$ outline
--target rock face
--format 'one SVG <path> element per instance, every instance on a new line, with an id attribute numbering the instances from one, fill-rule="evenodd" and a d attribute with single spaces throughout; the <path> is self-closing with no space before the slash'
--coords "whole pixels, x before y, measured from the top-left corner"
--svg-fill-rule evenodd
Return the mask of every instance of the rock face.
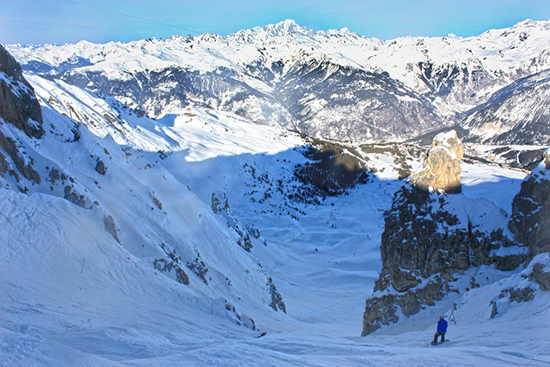
<path id="1" fill-rule="evenodd" d="M 446 289 L 442 277 L 436 276 L 433 280 L 429 281 L 425 286 L 415 290 L 401 294 L 390 294 L 371 298 L 366 301 L 366 305 L 363 322 L 362 336 L 367 335 L 377 330 L 383 325 L 388 325 L 392 323 L 396 323 L 399 319 L 398 313 L 399 307 L 405 316 L 409 316 L 417 313 L 426 305 L 434 305 L 434 302 L 443 298 Z"/>
<path id="2" fill-rule="evenodd" d="M 211 207 L 213 212 L 217 214 L 227 210 L 228 208 L 229 210 L 229 205 L 228 201 L 227 194 L 223 192 L 214 192 L 216 193 L 212 193 L 211 202 Z"/>
<path id="3" fill-rule="evenodd" d="M 545 152 L 542 163 L 522 182 L 520 191 L 514 198 L 512 205 L 512 216 L 509 227 L 518 241 L 528 246 L 530 251 L 530 256 L 533 257 L 537 254 L 550 251 L 550 149 Z"/>
<path id="4" fill-rule="evenodd" d="M 5 123 L 12 125 L 21 130 L 29 137 L 40 138 L 43 134 L 41 109 L 31 86 L 23 76 L 21 68 L 15 59 L 0 44 L 0 127 Z M 22 182 L 16 170 L 25 178 L 36 183 L 41 183 L 41 178 L 33 165 L 33 161 L 26 153 L 20 141 L 7 130 L 0 129 L 0 146 L 10 157 L 15 167 L 6 161 L 3 155 L 0 159 L 0 171 L 4 176 L 8 171 L 18 182 Z M 23 187 L 19 188 L 23 191 L 27 190 Z"/>
<path id="5" fill-rule="evenodd" d="M 276 311 L 280 310 L 285 313 L 286 313 L 286 306 L 281 295 L 278 291 L 274 283 L 273 282 L 272 278 L 268 278 L 267 286 L 269 294 L 270 294 L 271 298 L 271 303 L 268 305 Z"/>
<path id="6" fill-rule="evenodd" d="M 500 270 L 514 270 L 526 260 L 525 251 L 516 243 L 504 235 L 502 230 L 482 230 L 465 215 L 460 217 L 449 206 L 449 197 L 429 192 L 414 186 L 405 185 L 395 194 L 391 208 L 385 214 L 385 226 L 381 241 L 382 270 L 375 284 L 375 296 L 366 301 L 362 334 L 366 335 L 385 325 L 399 321 L 399 310 L 407 317 L 443 298 L 448 292 L 453 291 L 453 281 L 457 280 L 456 276 L 469 268 L 484 265 L 491 265 Z M 505 255 L 498 255 L 497 249 L 505 247 L 512 251 L 502 251 Z M 489 212 L 484 215 L 493 215 Z"/>
<path id="7" fill-rule="evenodd" d="M 550 291 L 550 273 L 547 268 L 546 270 L 543 264 L 539 263 L 538 263 L 533 266 L 533 267 L 532 277 L 540 286 L 543 291 Z"/>
<path id="8" fill-rule="evenodd" d="M 161 272 L 168 274 L 171 274 L 173 269 L 176 281 L 182 284 L 189 285 L 190 281 L 188 276 L 182 268 L 183 264 L 183 261 L 181 257 L 177 255 L 175 249 L 171 250 L 167 249 L 166 245 L 162 244 L 160 247 L 166 255 L 166 258 L 155 259 L 153 263 L 154 268 Z"/>
<path id="9" fill-rule="evenodd" d="M 43 121 L 40 106 L 37 100 L 32 87 L 23 76 L 21 67 L 2 45 L 0 45 L 0 117 L 23 131 L 30 137 L 40 138 L 44 133 L 42 126 Z"/>
<path id="10" fill-rule="evenodd" d="M 461 173 L 460 161 L 462 160 L 464 152 L 463 145 L 456 132 L 454 130 L 447 132 L 438 134 L 434 139 L 432 146 L 425 159 L 422 167 L 418 170 L 412 173 L 410 180 L 411 184 L 425 191 L 432 190 L 437 191 L 441 190 L 447 193 L 456 193 L 461 191 L 460 179 Z"/>
<path id="11" fill-rule="evenodd" d="M 503 270 L 517 267 L 521 261 L 515 261 L 508 257 L 495 257 L 490 255 L 491 250 L 495 250 L 501 246 L 515 246 L 515 243 L 503 236 L 502 231 L 495 231 L 489 234 L 478 231 L 472 223 L 462 223 L 457 216 L 446 210 L 447 202 L 443 196 L 437 196 L 413 187 L 405 186 L 395 194 L 391 209 L 385 213 L 385 227 L 381 240 L 381 254 L 383 267 L 379 279 L 376 284 L 376 290 L 384 290 L 391 285 L 398 292 L 407 291 L 420 283 L 422 278 L 426 278 L 434 274 L 464 270 L 472 266 L 495 264 Z"/>

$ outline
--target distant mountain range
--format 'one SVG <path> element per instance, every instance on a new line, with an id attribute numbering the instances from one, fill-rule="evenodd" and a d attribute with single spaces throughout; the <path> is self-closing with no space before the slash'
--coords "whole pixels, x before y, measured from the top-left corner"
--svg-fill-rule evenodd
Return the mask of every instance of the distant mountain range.
<path id="1" fill-rule="evenodd" d="M 550 21 L 524 21 L 506 29 L 490 30 L 478 36 L 465 38 L 449 35 L 445 37 L 406 37 L 385 41 L 361 36 L 346 29 L 322 31 L 307 30 L 290 19 L 279 23 L 241 31 L 224 37 L 212 34 L 161 39 L 152 38 L 128 43 L 95 44 L 83 41 L 76 44 L 54 45 L 7 45 L 8 49 L 20 62 L 27 73 L 41 74 L 114 97 L 125 104 L 143 109 L 150 117 L 157 118 L 170 114 L 180 114 L 189 105 L 205 106 L 236 113 L 261 124 L 277 125 L 313 136 L 358 143 L 404 139 L 459 123 L 473 134 L 474 140 L 526 144 L 549 144 L 548 114 L 544 112 L 544 104 L 548 99 L 548 79 L 542 76 L 521 79 L 550 69 Z M 519 94 L 536 93 L 537 97 L 514 108 L 513 113 L 502 103 L 513 104 Z M 516 134 L 521 125 L 521 138 Z"/>

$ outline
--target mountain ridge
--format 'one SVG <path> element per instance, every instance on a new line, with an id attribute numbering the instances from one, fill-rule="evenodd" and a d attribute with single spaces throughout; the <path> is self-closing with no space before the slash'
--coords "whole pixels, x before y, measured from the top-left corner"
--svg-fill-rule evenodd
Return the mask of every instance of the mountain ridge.
<path id="1" fill-rule="evenodd" d="M 301 132 L 315 136 L 345 141 L 370 142 L 385 140 L 400 140 L 432 130 L 459 123 L 465 113 L 488 101 L 492 94 L 521 78 L 550 68 L 550 50 L 545 46 L 550 41 L 550 21 L 522 21 L 508 28 L 489 30 L 477 36 L 463 38 L 452 35 L 444 37 L 403 37 L 385 41 L 361 36 L 344 28 L 340 30 L 317 31 L 303 27 L 291 19 L 277 23 L 240 31 L 226 36 L 207 34 L 196 36 L 173 36 L 165 39 L 151 38 L 127 43 L 117 42 L 98 44 L 83 41 L 76 44 L 32 46 L 12 45 L 6 46 L 23 65 L 25 71 L 61 79 L 114 97 L 133 106 L 143 105 L 150 117 L 158 118 L 165 114 L 178 114 L 192 101 L 239 114 L 258 122 L 276 124 L 292 128 L 301 127 Z M 357 109 L 330 123 L 344 127 L 335 129 L 323 118 L 304 119 L 303 115 L 291 112 L 318 108 L 323 105 L 342 106 L 350 101 L 344 93 L 321 101 L 306 95 L 296 110 L 296 101 L 290 101 L 284 85 L 301 87 L 305 76 L 294 73 L 305 66 L 323 62 L 334 65 L 333 69 L 352 68 L 363 73 L 372 73 L 382 80 L 388 77 L 405 86 L 413 92 L 416 105 L 399 105 L 396 112 L 407 122 L 391 128 L 381 121 L 373 126 L 368 116 L 377 115 L 379 106 L 362 97 L 355 98 Z M 170 101 L 152 97 L 144 101 L 141 92 L 128 93 L 124 91 L 135 80 L 148 79 L 152 73 L 162 76 L 162 85 L 147 84 L 152 94 L 170 96 Z M 388 97 L 382 105 L 382 114 L 396 114 L 387 101 L 400 99 L 390 88 L 382 91 Z M 320 90 L 313 90 L 314 94 L 334 83 L 342 90 L 346 84 L 343 77 L 318 84 Z M 368 83 L 353 86 L 358 91 L 378 88 Z M 194 85 L 178 93 L 176 86 L 191 82 L 195 79 Z M 417 114 L 418 110 L 433 111 L 435 115 L 425 118 Z M 203 95 L 212 95 L 210 101 L 204 100 Z M 139 81 L 131 90 L 140 89 Z M 323 136 L 323 131 L 331 131 L 330 135 Z"/>

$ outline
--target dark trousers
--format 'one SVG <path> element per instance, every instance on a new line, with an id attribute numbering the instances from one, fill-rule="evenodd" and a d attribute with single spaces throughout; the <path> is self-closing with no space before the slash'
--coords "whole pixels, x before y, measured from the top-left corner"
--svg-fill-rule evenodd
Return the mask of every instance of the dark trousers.
<path id="1" fill-rule="evenodd" d="M 441 343 L 445 341 L 445 333 L 443 332 L 436 332 L 434 337 L 433 344 L 437 344 L 437 340 L 440 335 L 441 337 Z"/>

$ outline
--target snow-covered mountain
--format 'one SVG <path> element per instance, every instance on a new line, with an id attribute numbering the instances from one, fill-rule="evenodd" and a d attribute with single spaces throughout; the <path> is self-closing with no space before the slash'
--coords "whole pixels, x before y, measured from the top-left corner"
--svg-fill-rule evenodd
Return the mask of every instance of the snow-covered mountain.
<path id="1" fill-rule="evenodd" d="M 461 124 L 464 129 L 468 131 L 472 137 L 477 140 L 499 144 L 527 144 L 550 145 L 550 85 L 550 70 L 546 70 L 539 73 L 520 79 L 492 95 L 487 102 L 475 108 Z"/>
<path id="2" fill-rule="evenodd" d="M 316 136 L 344 141 L 366 142 L 376 140 L 401 139 L 452 123 L 456 114 L 471 109 L 488 100 L 492 93 L 520 78 L 550 68 L 550 52 L 546 46 L 550 39 L 550 22 L 528 20 L 506 29 L 488 31 L 476 37 L 407 37 L 386 41 L 360 36 L 348 30 L 313 31 L 288 20 L 275 24 L 241 31 L 225 37 L 207 34 L 196 37 L 173 36 L 167 39 L 150 39 L 126 43 L 93 44 L 85 41 L 76 44 L 35 46 L 11 45 L 7 47 L 29 72 L 44 73 L 76 85 L 111 95 L 129 105 L 142 107 L 151 117 L 178 114 L 189 104 L 202 105 L 233 112 L 259 123 L 274 124 Z"/>
<path id="3" fill-rule="evenodd" d="M 550 150 L 531 175 L 469 156 L 460 165 L 461 194 L 425 193 L 400 202 L 409 172 L 423 165 L 424 146 L 389 141 L 447 124 L 436 98 L 381 69 L 352 62 L 353 49 L 359 58 L 372 45 L 386 52 L 399 43 L 410 51 L 419 47 L 416 38 L 395 40 L 396 44 L 363 38 L 346 30 L 313 32 L 290 21 L 245 31 L 224 38 L 213 35 L 101 45 L 10 46 L 26 69 L 26 74 L 4 48 L 0 50 L 0 279 L 0 365 L 13 366 L 229 366 L 420 365 L 448 365 L 547 365 L 550 343 L 544 327 L 550 315 L 550 273 L 546 229 L 536 224 L 548 216 L 547 190 Z M 524 22 L 506 31 L 492 31 L 480 36 L 499 44 L 523 30 L 530 30 L 520 45 L 532 53 L 548 29 L 547 22 Z M 371 312 L 383 321 L 379 330 L 361 339 L 366 300 L 380 295 L 399 297 L 398 309 L 392 302 Z M 449 344 L 436 348 L 427 345 L 439 314 L 449 317 Z M 372 292 L 388 270 L 393 272 L 393 285 L 415 278 L 413 287 L 400 292 L 388 285 L 382 294 Z M 439 231 L 436 241 L 430 241 L 434 226 L 457 232 L 452 238 Z M 436 297 L 426 290 L 438 275 L 442 277 Z M 408 268 L 393 270 L 391 258 L 401 261 Z M 389 220 L 402 203 L 401 221 Z M 448 38 L 457 48 L 469 39 Z M 416 268 L 421 261 L 434 265 L 427 271 Z M 506 70 L 511 81 L 523 72 Z M 499 258 L 518 260 L 498 265 Z M 453 247 L 459 236 L 468 239 Z M 422 236 L 422 249 L 413 245 Z M 425 39 L 427 45 L 443 39 Z M 355 143 L 333 142 L 331 137 Z M 375 139 L 385 143 L 364 144 Z"/>

